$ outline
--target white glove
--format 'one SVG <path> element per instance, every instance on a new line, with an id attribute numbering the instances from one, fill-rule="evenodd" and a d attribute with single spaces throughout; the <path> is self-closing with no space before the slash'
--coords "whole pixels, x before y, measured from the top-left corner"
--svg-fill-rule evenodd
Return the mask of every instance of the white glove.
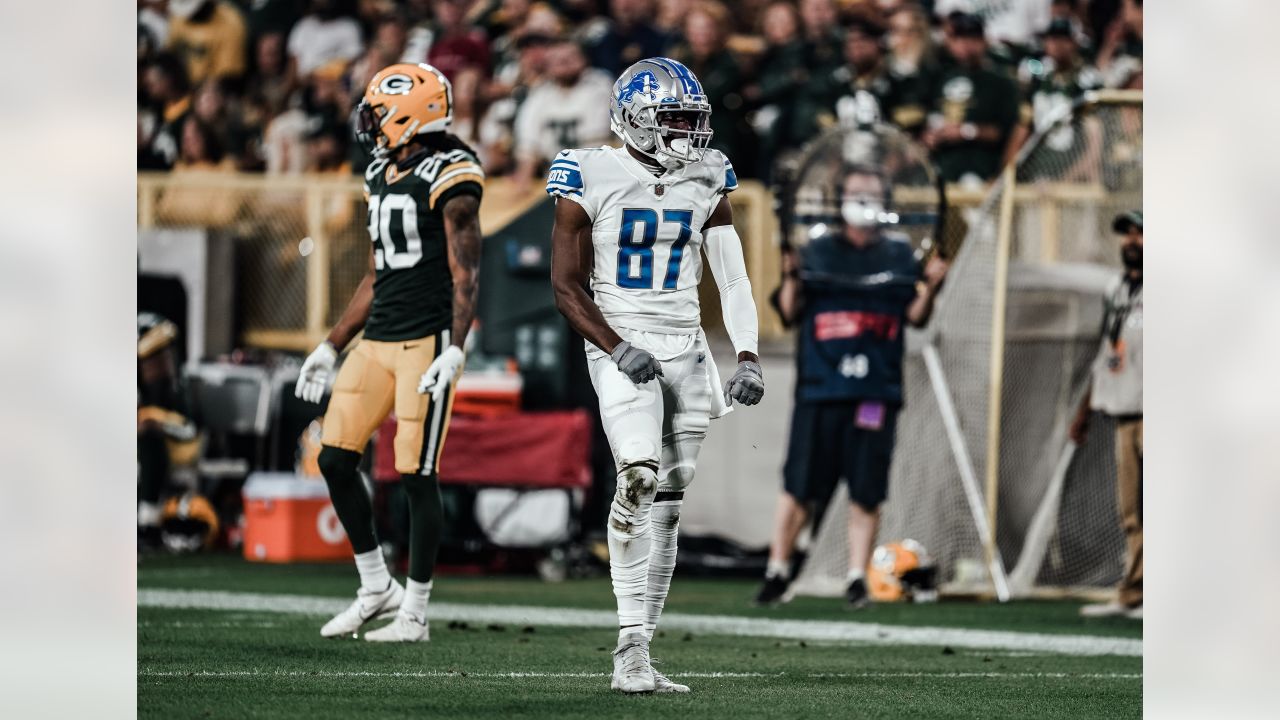
<path id="1" fill-rule="evenodd" d="M 326 340 L 318 346 L 306 359 L 303 364 L 295 388 L 295 395 L 300 399 L 314 403 L 319 403 L 323 396 L 330 377 L 333 373 L 337 357 L 337 352 L 334 346 Z"/>
<path id="2" fill-rule="evenodd" d="M 437 357 L 423 375 L 417 389 L 420 394 L 431 393 L 434 402 L 441 402 L 447 389 L 459 374 L 464 361 L 464 353 L 457 345 L 450 345 Z"/>

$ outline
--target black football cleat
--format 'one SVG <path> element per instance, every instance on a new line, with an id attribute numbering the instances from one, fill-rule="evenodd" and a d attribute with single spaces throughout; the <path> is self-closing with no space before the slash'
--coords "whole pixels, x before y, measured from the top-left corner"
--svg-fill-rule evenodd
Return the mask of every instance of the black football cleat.
<path id="1" fill-rule="evenodd" d="M 768 575 L 753 601 L 753 605 L 760 607 L 767 607 L 776 605 L 782 602 L 790 584 L 787 579 L 779 576 Z"/>
<path id="2" fill-rule="evenodd" d="M 846 604 L 847 609 L 854 610 L 862 609 L 868 606 L 870 601 L 865 581 L 862 577 L 850 582 L 845 592 Z"/>

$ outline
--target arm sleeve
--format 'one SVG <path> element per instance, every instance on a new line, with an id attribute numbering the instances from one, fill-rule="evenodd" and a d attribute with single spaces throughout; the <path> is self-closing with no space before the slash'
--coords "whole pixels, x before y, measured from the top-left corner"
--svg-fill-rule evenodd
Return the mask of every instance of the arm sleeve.
<path id="1" fill-rule="evenodd" d="M 587 213 L 588 217 L 594 220 L 595 214 L 586 199 L 585 194 L 585 186 L 580 165 L 575 152 L 569 148 L 557 154 L 549 167 L 546 187 L 546 191 L 549 195 L 560 198 L 566 198 L 580 204 Z"/>
<path id="2" fill-rule="evenodd" d="M 736 352 L 758 352 L 758 317 L 746 268 L 740 239 L 731 224 L 708 229 L 705 234 L 704 247 L 710 269 L 719 289 L 724 323 Z"/>

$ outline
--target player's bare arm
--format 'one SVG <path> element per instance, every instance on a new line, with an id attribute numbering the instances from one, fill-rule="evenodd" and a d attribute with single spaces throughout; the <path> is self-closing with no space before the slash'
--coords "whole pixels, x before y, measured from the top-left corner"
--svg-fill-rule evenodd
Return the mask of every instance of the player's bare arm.
<path id="1" fill-rule="evenodd" d="M 708 263 L 720 291 L 724 323 L 737 351 L 738 368 L 724 387 L 725 401 L 729 403 L 735 400 L 745 405 L 756 405 L 763 396 L 764 390 L 762 371 L 755 348 L 758 337 L 758 320 L 740 241 L 732 222 L 732 207 L 727 197 L 722 196 L 704 226 L 703 232 Z"/>
<path id="2" fill-rule="evenodd" d="M 327 341 L 339 352 L 346 347 L 367 322 L 373 301 L 373 287 L 375 279 L 374 251 L 370 250 L 367 272 L 359 283 L 342 315 L 327 336 Z"/>
<path id="3" fill-rule="evenodd" d="M 600 310 L 588 294 L 590 274 L 594 256 L 591 235 L 591 221 L 581 206 L 571 201 L 557 200 L 552 235 L 552 281 L 557 308 L 563 314 L 575 331 L 606 353 L 611 353 L 623 340 L 608 324 Z"/>
<path id="4" fill-rule="evenodd" d="M 481 237 L 478 216 L 479 199 L 472 195 L 459 195 L 449 200 L 443 210 L 449 269 L 454 289 L 453 295 L 450 345 L 442 350 L 421 378 L 418 388 L 419 393 L 431 393 L 435 402 L 442 402 L 447 390 L 460 375 L 464 360 L 463 345 L 474 318 L 478 291 L 478 279 L 481 248 Z"/>
<path id="5" fill-rule="evenodd" d="M 308 402 L 319 403 L 322 398 L 329 379 L 334 373 L 338 355 L 364 327 L 370 313 L 373 301 L 373 288 L 375 277 L 375 260 L 371 249 L 367 272 L 359 284 L 338 322 L 333 327 L 327 337 L 303 362 L 295 388 L 295 395 Z"/>
<path id="6" fill-rule="evenodd" d="M 452 343 L 459 347 L 463 347 L 469 330 L 474 320 L 478 291 L 482 239 L 478 215 L 479 199 L 473 195 L 463 194 L 451 198 L 443 209 L 448 249 L 448 260 L 454 288 L 453 298 Z"/>
<path id="7" fill-rule="evenodd" d="M 557 200 L 555 221 L 552 233 L 552 281 L 557 308 L 576 331 L 593 344 L 610 355 L 621 370 L 636 383 L 645 383 L 662 374 L 661 366 L 651 354 L 624 341 L 607 322 L 600 310 L 588 294 L 591 269 L 595 257 L 591 236 L 591 222 L 585 211 L 575 201 Z"/>

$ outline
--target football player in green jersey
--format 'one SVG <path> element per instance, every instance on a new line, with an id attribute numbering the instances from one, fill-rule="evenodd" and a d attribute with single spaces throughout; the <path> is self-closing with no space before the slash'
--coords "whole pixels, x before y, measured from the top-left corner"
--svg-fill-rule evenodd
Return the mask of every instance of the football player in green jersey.
<path id="1" fill-rule="evenodd" d="M 373 77 L 353 117 L 357 138 L 371 146 L 375 157 L 364 174 L 371 248 L 368 272 L 329 337 L 304 361 L 295 394 L 313 403 L 321 400 L 339 354 L 362 328 L 364 338 L 351 350 L 336 377 L 324 421 L 320 465 L 335 508 L 353 546 L 361 583 L 355 602 L 321 628 L 323 637 L 350 635 L 375 618 L 394 616 L 393 623 L 364 635 L 370 641 L 428 641 L 426 612 L 443 517 L 437 470 L 448 426 L 454 387 L 464 361 L 462 348 L 475 313 L 481 243 L 478 213 L 485 174 L 471 149 L 448 131 L 454 111 L 450 82 L 431 65 L 400 63 L 385 68 Z M 356 468 L 370 435 L 393 408 L 396 416 L 395 459 L 410 505 L 410 561 L 407 586 L 403 587 L 388 573 L 374 529 L 371 502 Z"/>

